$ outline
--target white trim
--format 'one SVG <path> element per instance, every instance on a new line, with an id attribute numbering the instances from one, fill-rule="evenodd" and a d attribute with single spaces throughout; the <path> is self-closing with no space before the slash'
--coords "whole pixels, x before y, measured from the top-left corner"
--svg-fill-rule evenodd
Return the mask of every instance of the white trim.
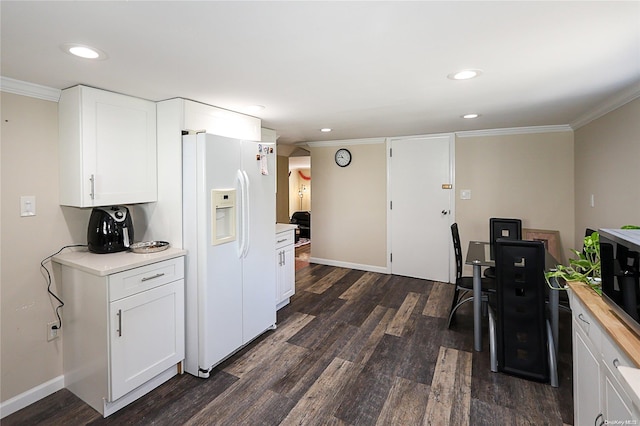
<path id="1" fill-rule="evenodd" d="M 392 224 L 391 203 L 392 199 L 391 188 L 391 176 L 390 172 L 391 164 L 391 153 L 392 143 L 391 145 L 392 138 L 386 138 L 385 146 L 386 164 L 386 223 L 387 229 L 386 238 L 387 242 L 386 247 L 386 267 L 387 271 L 392 272 L 391 254 L 392 252 Z"/>
<path id="2" fill-rule="evenodd" d="M 5 92 L 51 101 L 58 102 L 62 90 L 23 81 L 22 81 L 0 76 L 0 91 Z"/>
<path id="3" fill-rule="evenodd" d="M 386 138 L 383 137 L 379 138 L 354 139 L 342 140 L 323 141 L 305 142 L 299 145 L 306 145 L 312 147 L 319 147 L 342 146 L 354 145 L 377 144 L 381 144 L 386 142 Z"/>
<path id="4" fill-rule="evenodd" d="M 1 403 L 0 406 L 0 418 L 3 418 L 20 410 L 64 388 L 64 376 L 61 375 L 57 377 L 39 385 Z"/>
<path id="5" fill-rule="evenodd" d="M 323 259 L 319 258 L 311 257 L 309 261 L 311 263 L 333 266 L 365 271 L 385 274 L 389 274 L 388 268 L 381 266 L 359 264 L 328 259 Z"/>
<path id="6" fill-rule="evenodd" d="M 454 132 L 444 132 L 444 133 L 422 134 L 418 135 L 402 136 L 395 136 L 387 138 L 391 141 L 398 140 L 423 139 L 425 138 L 440 137 L 454 137 L 456 133 Z"/>
<path id="7" fill-rule="evenodd" d="M 590 110 L 586 113 L 572 122 L 570 126 L 574 129 L 577 129 L 632 101 L 640 97 L 640 83 L 638 83 L 618 94 L 609 98 L 597 107 Z"/>
<path id="8" fill-rule="evenodd" d="M 522 134 L 530 134 L 543 133 L 560 132 L 573 131 L 573 128 L 569 125 L 551 125 L 547 126 L 522 127 L 514 128 L 509 128 L 491 129 L 481 130 L 463 131 L 455 132 L 456 137 L 468 137 L 491 136 Z"/>

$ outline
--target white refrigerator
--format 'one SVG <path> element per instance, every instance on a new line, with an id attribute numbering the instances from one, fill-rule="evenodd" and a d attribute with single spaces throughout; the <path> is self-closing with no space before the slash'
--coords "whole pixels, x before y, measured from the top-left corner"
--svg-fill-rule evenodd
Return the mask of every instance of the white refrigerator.
<path id="1" fill-rule="evenodd" d="M 268 329 L 275 327 L 276 320 L 275 201 L 275 144 L 239 140 L 203 133 L 183 136 L 183 247 L 187 250 L 185 275 L 186 283 L 186 330 L 185 371 L 199 377 L 208 377 L 213 367 Z"/>

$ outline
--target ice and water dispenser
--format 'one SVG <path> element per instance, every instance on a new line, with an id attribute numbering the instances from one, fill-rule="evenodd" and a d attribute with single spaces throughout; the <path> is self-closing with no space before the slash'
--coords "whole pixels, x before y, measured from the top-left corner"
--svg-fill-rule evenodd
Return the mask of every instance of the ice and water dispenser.
<path id="1" fill-rule="evenodd" d="M 236 189 L 228 189 L 218 190 L 214 189 L 211 194 L 212 210 L 212 245 L 217 245 L 222 244 L 236 240 Z"/>

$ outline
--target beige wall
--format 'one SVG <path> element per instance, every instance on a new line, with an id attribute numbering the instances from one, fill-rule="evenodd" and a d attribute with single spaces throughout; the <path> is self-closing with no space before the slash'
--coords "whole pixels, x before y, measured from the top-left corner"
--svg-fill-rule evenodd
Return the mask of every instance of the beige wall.
<path id="1" fill-rule="evenodd" d="M 1 92 L 1 211 L 0 245 L 2 252 L 0 259 L 0 321 L 1 325 L 0 344 L 0 400 L 4 402 L 21 393 L 62 375 L 62 340 L 64 336 L 64 308 L 62 309 L 63 325 L 59 339 L 47 343 L 46 334 L 46 323 L 58 320 L 55 314 L 57 303 L 47 292 L 47 283 L 40 268 L 40 262 L 65 246 L 73 244 L 86 244 L 87 223 L 92 210 L 58 206 L 58 103 Z M 132 215 L 136 241 L 141 240 L 146 230 L 146 219 L 140 206 L 129 206 Z M 23 195 L 36 196 L 36 217 L 20 217 L 20 200 Z M 64 300 L 52 273 L 52 288 Z"/>
<path id="2" fill-rule="evenodd" d="M 72 241 L 72 230 L 67 227 L 63 212 L 58 204 L 57 103 L 2 92 L 1 175 L 2 220 L 1 227 L 2 252 L 1 261 L 1 379 L 0 394 L 2 402 L 62 374 L 62 350 L 61 339 L 48 343 L 46 339 L 46 323 L 56 319 L 54 301 L 46 292 L 47 285 L 40 270 L 40 261 Z M 36 217 L 20 217 L 19 202 L 21 195 L 32 195 L 36 197 Z"/>
<path id="3" fill-rule="evenodd" d="M 574 235 L 573 131 L 562 132 L 473 137 L 457 137 L 456 142 L 455 166 L 456 170 L 456 220 L 459 224 L 462 244 L 465 248 L 469 240 L 487 240 L 489 235 L 489 217 L 513 217 L 522 219 L 524 228 L 559 230 L 566 259 L 567 249 L 573 247 Z M 460 200 L 461 189 L 470 189 L 473 197 L 469 200 Z"/>
<path id="4" fill-rule="evenodd" d="M 321 146 L 311 147 L 311 163 L 313 172 L 312 233 L 311 257 L 330 261 L 386 268 L 386 158 L 385 143 L 348 145 L 353 157 L 352 163 L 348 167 L 342 168 L 336 165 L 334 159 L 335 151 L 340 147 L 332 146 Z"/>
<path id="5" fill-rule="evenodd" d="M 276 217 L 276 223 L 289 223 L 289 176 L 288 157 L 281 155 L 277 155 L 277 172 Z"/>
<path id="6" fill-rule="evenodd" d="M 639 98 L 576 130 L 575 135 L 575 151 L 576 209 L 575 222 L 576 246 L 578 246 L 586 228 L 618 228 L 627 224 L 640 225 L 640 98 Z M 591 194 L 594 194 L 594 208 L 590 204 Z"/>

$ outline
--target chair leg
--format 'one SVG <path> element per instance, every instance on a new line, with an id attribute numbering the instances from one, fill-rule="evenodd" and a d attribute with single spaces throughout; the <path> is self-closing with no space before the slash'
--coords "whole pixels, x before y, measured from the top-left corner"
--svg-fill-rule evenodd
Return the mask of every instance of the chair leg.
<path id="1" fill-rule="evenodd" d="M 498 372 L 497 361 L 497 352 L 496 329 L 496 324 L 495 315 L 491 307 L 487 305 L 489 320 L 490 359 L 490 368 L 492 372 Z"/>
<path id="2" fill-rule="evenodd" d="M 450 328 L 450 326 L 454 317 L 454 315 L 457 309 L 463 304 L 473 300 L 473 295 L 469 297 L 464 299 L 459 302 L 453 307 L 451 311 L 448 319 L 447 328 Z"/>
<path id="3" fill-rule="evenodd" d="M 458 302 L 459 295 L 459 291 L 458 287 L 454 284 L 454 292 L 451 305 L 450 313 L 454 311 L 455 306 Z"/>
<path id="4" fill-rule="evenodd" d="M 552 387 L 559 387 L 557 368 L 556 349 L 554 343 L 552 330 L 549 322 L 547 319 L 546 323 L 547 329 L 547 341 L 549 364 L 550 379 L 550 383 Z"/>

